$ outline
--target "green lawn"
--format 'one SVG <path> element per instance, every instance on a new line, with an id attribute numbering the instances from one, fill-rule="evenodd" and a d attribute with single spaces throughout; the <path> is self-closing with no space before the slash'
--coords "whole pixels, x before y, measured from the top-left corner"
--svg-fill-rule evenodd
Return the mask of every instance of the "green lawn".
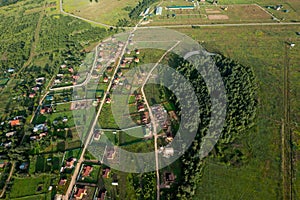
<path id="1" fill-rule="evenodd" d="M 71 157 L 75 157 L 75 158 L 79 159 L 81 153 L 81 149 L 80 148 L 76 148 L 78 149 L 69 150 L 65 152 L 65 159 L 67 159 Z"/>
<path id="2" fill-rule="evenodd" d="M 98 120 L 100 124 L 100 127 L 103 128 L 112 128 L 117 129 L 118 127 L 118 126 L 115 121 L 114 119 L 114 115 L 113 117 L 111 109 L 111 104 L 104 104 L 102 109 Z"/>

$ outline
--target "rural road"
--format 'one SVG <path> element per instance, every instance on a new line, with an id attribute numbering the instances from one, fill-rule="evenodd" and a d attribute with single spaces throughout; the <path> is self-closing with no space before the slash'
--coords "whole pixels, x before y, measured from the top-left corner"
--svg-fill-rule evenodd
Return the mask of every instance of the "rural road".
<path id="1" fill-rule="evenodd" d="M 139 27 L 139 29 L 154 28 L 173 28 L 190 27 L 194 26 L 201 27 L 224 27 L 237 26 L 235 27 L 244 26 L 267 26 L 290 25 L 300 25 L 300 22 L 281 22 L 277 23 L 273 22 L 275 23 L 241 23 L 223 24 L 191 24 L 181 25 L 177 25 L 153 26 L 147 26 Z"/>
<path id="2" fill-rule="evenodd" d="M 144 87 L 152 74 L 152 73 L 154 70 L 166 55 L 176 47 L 180 42 L 181 41 L 177 41 L 175 45 L 174 45 L 164 53 L 161 57 L 156 63 L 150 71 L 147 76 L 141 88 L 141 91 L 144 98 L 145 103 L 149 112 L 149 117 L 150 117 L 153 129 L 154 140 L 155 150 L 156 171 L 157 179 L 157 196 L 156 200 L 159 200 L 160 198 L 160 183 L 159 166 L 158 153 L 157 140 L 158 136 L 157 135 L 157 129 L 156 131 L 157 125 L 156 120 L 153 114 L 147 99 L 144 91 Z"/>
<path id="3" fill-rule="evenodd" d="M 104 94 L 98 110 L 96 115 L 89 132 L 87 135 L 82 151 L 81 155 L 77 163 L 72 177 L 68 188 L 65 197 L 64 195 L 64 200 L 68 200 L 72 192 L 73 186 L 74 186 L 76 182 L 76 178 L 78 175 L 81 165 L 84 160 L 84 155 L 91 140 L 93 135 L 95 126 L 96 126 L 102 109 L 105 102 L 106 97 L 109 92 L 113 82 L 112 78 L 108 86 L 106 91 Z M 137 29 L 137 28 L 142 21 L 143 20 L 140 20 L 130 33 L 128 37 L 120 55 L 120 58 L 122 58 L 125 53 L 127 47 L 129 43 L 129 41 L 132 35 Z M 118 59 L 118 61 L 112 77 L 115 77 L 121 63 L 121 59 Z M 96 46 L 96 52 L 94 62 L 92 68 L 96 66 L 98 53 L 97 48 L 100 44 L 100 43 Z M 85 83 L 87 83 L 89 80 L 86 79 Z"/>

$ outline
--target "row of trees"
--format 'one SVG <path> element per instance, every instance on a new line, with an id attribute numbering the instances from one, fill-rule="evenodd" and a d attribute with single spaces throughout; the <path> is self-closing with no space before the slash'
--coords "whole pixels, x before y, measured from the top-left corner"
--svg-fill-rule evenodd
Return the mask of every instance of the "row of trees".
<path id="1" fill-rule="evenodd" d="M 132 10 L 129 14 L 130 19 L 134 20 L 138 19 L 141 13 L 152 4 L 158 1 L 159 0 L 144 0 L 140 2 L 136 5 L 136 7 L 132 9 Z"/>

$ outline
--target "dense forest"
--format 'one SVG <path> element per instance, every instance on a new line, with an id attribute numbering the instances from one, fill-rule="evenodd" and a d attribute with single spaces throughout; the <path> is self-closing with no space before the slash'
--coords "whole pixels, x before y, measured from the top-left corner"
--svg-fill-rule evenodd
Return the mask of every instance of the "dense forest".
<path id="1" fill-rule="evenodd" d="M 255 77 L 251 69 L 221 55 L 215 55 L 214 58 L 216 65 L 221 74 L 226 91 L 227 103 L 225 125 L 219 140 L 212 153 L 215 156 L 223 163 L 227 165 L 242 165 L 244 156 L 242 152 L 238 151 L 230 151 L 229 155 L 226 150 L 235 139 L 243 135 L 243 131 L 253 125 L 256 112 L 256 107 L 257 103 L 256 96 L 256 90 Z M 211 116 L 211 105 L 210 98 L 205 81 L 202 77 L 191 64 L 178 57 L 175 57 L 169 61 L 170 66 L 172 66 L 189 80 L 193 85 L 199 102 L 201 123 L 200 123 L 197 135 L 191 146 L 181 159 L 182 169 L 182 176 L 177 185 L 174 185 L 172 189 L 175 192 L 163 191 L 162 192 L 163 199 L 189 199 L 194 195 L 198 182 L 201 181 L 202 171 L 206 161 L 199 158 L 199 152 L 203 136 L 207 133 L 209 123 Z M 170 97 L 176 104 L 180 108 L 178 101 L 175 96 Z M 185 101 L 189 101 L 188 96 Z M 177 84 L 175 80 L 173 84 Z M 174 87 L 180 87 L 179 85 Z"/>
<path id="2" fill-rule="evenodd" d="M 0 6 L 4 6 L 15 3 L 20 0 L 0 0 Z"/>

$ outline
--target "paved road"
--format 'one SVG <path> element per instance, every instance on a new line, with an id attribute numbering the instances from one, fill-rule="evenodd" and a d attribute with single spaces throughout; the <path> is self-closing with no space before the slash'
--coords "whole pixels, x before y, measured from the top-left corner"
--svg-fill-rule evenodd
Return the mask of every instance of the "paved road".
<path id="1" fill-rule="evenodd" d="M 144 96 L 144 100 L 146 105 L 149 112 L 149 117 L 150 117 L 153 129 L 154 140 L 155 150 L 156 171 L 157 179 L 157 196 L 156 200 L 159 200 L 160 198 L 160 182 L 159 167 L 158 152 L 157 139 L 158 137 L 156 128 L 158 127 L 155 117 L 154 117 L 151 109 L 148 102 L 144 91 L 144 87 L 152 74 L 152 73 L 154 70 L 166 55 L 176 47 L 180 42 L 181 41 L 177 41 L 175 45 L 172 46 L 169 50 L 165 52 L 162 56 L 156 63 L 150 71 L 147 76 L 141 88 L 142 95 Z"/>

